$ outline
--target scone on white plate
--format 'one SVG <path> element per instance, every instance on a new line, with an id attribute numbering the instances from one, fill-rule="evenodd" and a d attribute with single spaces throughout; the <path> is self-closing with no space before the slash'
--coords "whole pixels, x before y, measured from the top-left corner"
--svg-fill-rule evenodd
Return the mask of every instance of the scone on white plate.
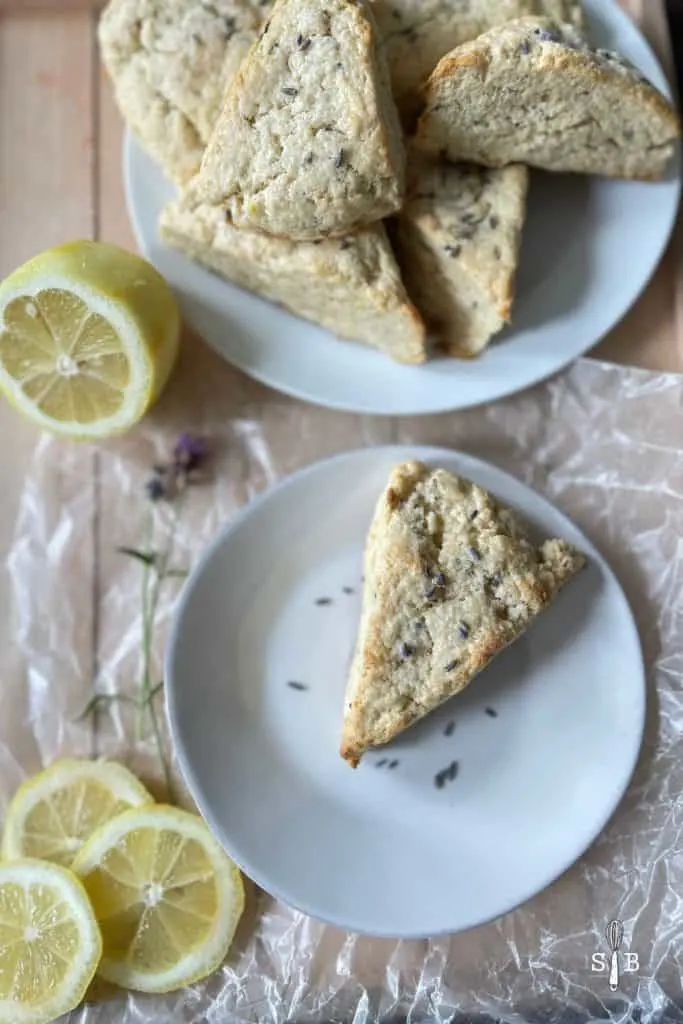
<path id="1" fill-rule="evenodd" d="M 470 165 L 435 162 L 411 153 L 409 166 L 408 199 L 398 218 L 394 239 L 399 263 L 408 292 L 437 338 L 440 347 L 451 356 L 470 357 L 477 355 L 510 320 L 514 297 L 515 281 L 526 209 L 529 172 L 521 164 L 494 170 Z"/>
<path id="2" fill-rule="evenodd" d="M 374 9 L 389 66 L 393 92 L 401 112 L 407 119 L 419 108 L 420 88 L 439 60 L 452 49 L 475 38 L 489 29 L 506 21 L 529 15 L 545 15 L 570 23 L 580 30 L 585 24 L 580 0 L 374 0 Z"/>
<path id="3" fill-rule="evenodd" d="M 401 128 L 389 85 L 385 61 L 377 46 L 375 20 L 365 0 L 276 0 L 269 22 L 228 90 L 223 109 L 203 159 L 196 187 L 206 201 L 224 204 L 236 226 L 296 240 L 343 237 L 396 211 L 404 200 L 405 154 Z"/>
<path id="4" fill-rule="evenodd" d="M 465 689 L 488 662 L 522 634 L 584 564 L 583 556 L 566 542 L 552 538 L 536 547 L 516 515 L 479 487 L 443 470 L 434 470 L 416 461 L 396 466 L 378 502 L 366 545 L 364 594 L 359 634 L 345 699 L 340 755 L 355 767 L 365 751 L 388 742 L 451 697 Z"/>
<path id="5" fill-rule="evenodd" d="M 170 179 L 179 184 L 185 183 L 198 171 L 204 149 L 219 114 L 224 94 L 269 12 L 269 0 L 213 0 L 210 4 L 193 0 L 110 0 L 99 22 L 99 39 L 103 62 L 113 83 L 115 98 L 124 119 L 145 150 L 157 161 Z"/>
<path id="6" fill-rule="evenodd" d="M 279 304 L 298 315 L 321 325 L 340 337 L 359 341 L 379 349 L 398 362 L 420 363 L 426 360 L 426 327 L 407 295 L 383 225 L 375 225 L 348 238 L 299 243 L 237 228 L 227 220 L 222 207 L 203 203 L 197 205 L 190 195 L 163 209 L 160 222 L 161 237 L 169 245 L 239 286 Z"/>
<path id="7" fill-rule="evenodd" d="M 487 33 L 444 57 L 431 75 L 425 89 L 426 106 L 418 126 L 418 144 L 433 155 L 439 153 L 454 161 L 468 160 L 493 167 L 522 163 L 552 171 L 602 175 L 617 178 L 653 180 L 663 177 L 680 136 L 680 123 L 672 104 L 628 62 L 611 51 L 591 49 L 571 27 L 545 19 L 521 19 Z"/>

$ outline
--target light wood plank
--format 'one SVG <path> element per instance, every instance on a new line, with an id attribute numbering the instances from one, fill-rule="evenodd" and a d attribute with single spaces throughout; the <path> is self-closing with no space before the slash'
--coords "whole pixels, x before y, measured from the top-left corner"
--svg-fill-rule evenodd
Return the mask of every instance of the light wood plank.
<path id="1" fill-rule="evenodd" d="M 43 248 L 77 237 L 90 237 L 92 225 L 91 160 L 93 142 L 91 132 L 91 28 L 89 15 L 74 13 L 46 20 L 38 14 L 21 17 L 3 17 L 0 22 L 0 205 L 3 226 L 0 232 L 0 274 L 4 275 Z"/>
<path id="2" fill-rule="evenodd" d="M 91 16 L 82 12 L 50 17 L 48 32 L 44 18 L 36 14 L 0 18 L 0 275 L 4 275 L 47 246 L 91 234 L 93 210 L 91 171 Z M 4 695 L 20 692 L 26 667 L 14 645 L 14 625 L 10 615 L 10 590 L 4 559 L 13 539 L 20 494 L 39 433 L 17 416 L 5 401 L 0 399 L 0 435 L 3 439 L 2 484 L 0 491 L 0 550 L 3 560 L 0 581 L 0 615 L 1 687 Z M 86 576 L 80 586 L 79 622 L 77 659 L 90 675 L 91 657 L 90 563 L 86 557 Z M 83 484 L 67 472 L 58 477 L 59 490 L 68 501 Z M 88 479 L 91 454 L 83 448 L 78 460 Z M 28 733 L 12 735 L 13 743 L 31 747 Z M 55 447 L 55 458 L 59 464 L 59 446 Z M 82 541 L 88 551 L 88 535 Z M 59 678 L 50 682 L 59 687 Z"/>
<path id="3" fill-rule="evenodd" d="M 98 78 L 98 136 L 99 140 L 98 181 L 99 206 L 98 213 L 99 232 L 102 239 L 118 244 L 125 248 L 137 250 L 126 206 L 122 171 L 123 153 L 123 123 L 114 100 L 113 89 L 106 73 L 100 62 Z"/>
<path id="4" fill-rule="evenodd" d="M 683 226 L 679 218 L 672 240 L 660 265 L 644 294 L 617 327 L 613 329 L 593 353 L 595 357 L 623 365 L 631 365 L 654 371 L 683 372 L 683 322 L 681 318 L 681 301 L 683 297 L 680 283 L 683 272 L 682 250 Z"/>
<path id="5" fill-rule="evenodd" d="M 624 365 L 635 365 L 649 370 L 683 372 L 683 320 L 682 315 L 683 293 L 683 222 L 679 216 L 670 244 L 652 280 L 642 296 L 620 324 L 606 337 L 593 354 L 597 357 Z M 672 50 L 664 4 L 650 0 L 620 0 L 623 7 L 638 24 L 648 39 L 661 62 L 670 82 L 674 81 Z"/>

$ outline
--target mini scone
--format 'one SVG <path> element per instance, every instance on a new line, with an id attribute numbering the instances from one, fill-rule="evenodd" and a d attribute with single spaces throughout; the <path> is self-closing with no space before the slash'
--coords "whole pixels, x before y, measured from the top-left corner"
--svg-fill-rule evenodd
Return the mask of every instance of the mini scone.
<path id="1" fill-rule="evenodd" d="M 386 743 L 467 686 L 496 655 L 518 638 L 583 566 L 585 558 L 568 543 L 552 538 L 535 547 L 517 516 L 476 485 L 447 472 L 413 461 L 396 466 L 379 500 L 367 540 L 365 559 L 365 581 L 360 629 L 346 693 L 340 755 L 355 767 L 366 750 Z"/>
<path id="2" fill-rule="evenodd" d="M 390 89 L 385 61 L 377 46 L 375 20 L 364 0 L 277 0 L 269 21 L 228 91 L 223 109 L 203 159 L 196 187 L 204 200 L 223 204 L 237 226 L 297 240 L 343 237 L 398 210 L 403 200 L 405 183 L 405 154 L 400 123 Z"/>
<path id="3" fill-rule="evenodd" d="M 510 319 L 514 297 L 514 287 L 525 215 L 529 173 L 526 167 L 515 165 L 500 169 L 487 169 L 468 164 L 457 165 L 423 159 L 411 153 L 407 203 L 399 216 L 394 238 L 398 259 L 408 292 L 437 338 L 440 347 L 453 356 L 470 357 L 479 353 Z"/>
<path id="4" fill-rule="evenodd" d="M 346 239 L 297 243 L 256 232 L 240 230 L 227 221 L 224 210 L 220 206 L 197 203 L 190 194 L 162 210 L 160 225 L 161 237 L 169 245 L 239 286 L 261 295 L 300 316 L 320 324 L 341 337 L 356 340 L 379 349 L 395 360 L 407 363 L 420 363 L 426 360 L 425 326 L 419 314 L 408 298 L 383 225 L 377 224 Z"/>
<path id="5" fill-rule="evenodd" d="M 418 126 L 418 144 L 428 152 L 439 153 L 454 161 L 468 160 L 495 168 L 518 162 L 556 172 L 572 172 L 630 179 L 654 180 L 662 177 L 674 152 L 681 125 L 672 104 L 627 61 L 610 51 L 591 49 L 573 28 L 545 19 L 521 19 L 487 33 L 443 58 L 428 80 L 425 91 L 426 105 Z"/>
<path id="6" fill-rule="evenodd" d="M 99 22 L 99 39 L 103 62 L 113 83 L 115 98 L 124 119 L 143 147 L 160 165 L 170 179 L 179 184 L 187 182 L 199 169 L 202 155 L 219 114 L 226 89 L 254 41 L 269 12 L 269 0 L 214 0 L 210 3 L 200 3 L 195 0 L 110 0 Z"/>
<path id="7" fill-rule="evenodd" d="M 440 59 L 452 49 L 475 38 L 489 29 L 506 21 L 532 15 L 547 16 L 570 23 L 580 30 L 585 25 L 580 0 L 374 0 L 374 9 L 391 76 L 392 89 L 401 113 L 407 117 L 416 110 L 420 103 L 419 89 Z"/>

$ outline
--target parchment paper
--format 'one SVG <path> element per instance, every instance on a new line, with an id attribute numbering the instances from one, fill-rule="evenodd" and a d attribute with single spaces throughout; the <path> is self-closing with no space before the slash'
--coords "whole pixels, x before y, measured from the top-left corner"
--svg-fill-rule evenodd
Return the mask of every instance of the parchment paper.
<path id="1" fill-rule="evenodd" d="M 115 553 L 116 545 L 138 545 L 145 508 L 144 485 L 155 462 L 166 459 L 178 433 L 188 431 L 208 438 L 214 452 L 210 481 L 191 490 L 177 537 L 177 564 L 189 566 L 212 535 L 254 494 L 298 466 L 347 448 L 397 441 L 447 445 L 490 459 L 546 493 L 590 535 L 618 573 L 636 612 L 648 667 L 649 705 L 646 741 L 633 784 L 609 827 L 580 863 L 540 896 L 497 922 L 457 936 L 417 942 L 359 939 L 313 921 L 256 892 L 225 967 L 206 982 L 165 998 L 110 994 L 69 1016 L 73 1024 L 167 1020 L 197 1024 L 232 1022 L 393 1021 L 502 1020 L 512 1022 L 612 1020 L 683 1021 L 681 974 L 683 955 L 683 377 L 651 374 L 583 361 L 555 381 L 490 407 L 422 420 L 386 420 L 331 413 L 284 398 L 244 379 L 193 339 L 188 339 L 174 383 L 153 416 L 131 437 L 95 450 L 42 437 L 27 473 L 14 544 L 9 556 L 18 641 L 26 675 L 0 687 L 0 814 L 23 775 L 65 753 L 113 755 L 147 776 L 158 776 L 152 742 L 135 743 L 133 723 L 122 704 L 98 716 L 97 728 L 75 720 L 93 691 L 133 693 L 140 664 L 140 565 Z M 613 917 L 625 922 L 624 951 L 638 954 L 639 971 L 623 975 L 620 991 L 611 995 L 606 974 L 591 972 L 591 955 L 608 951 L 604 932 Z M 182 583 L 173 582 L 162 596 L 162 618 L 167 621 Z M 158 528 L 163 530 L 169 510 L 155 505 Z"/>

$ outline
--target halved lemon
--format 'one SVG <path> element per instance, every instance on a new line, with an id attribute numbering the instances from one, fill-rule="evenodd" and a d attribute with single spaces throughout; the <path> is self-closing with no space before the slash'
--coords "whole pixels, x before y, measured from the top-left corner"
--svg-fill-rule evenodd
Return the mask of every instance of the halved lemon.
<path id="1" fill-rule="evenodd" d="M 13 797 L 8 808 L 0 853 L 5 860 L 21 857 L 36 857 L 69 867 L 86 839 L 106 821 L 125 810 L 153 803 L 153 798 L 135 776 L 120 764 L 114 762 L 65 759 L 55 763 L 23 783 Z"/>
<path id="2" fill-rule="evenodd" d="M 0 865 L 0 1024 L 47 1024 L 76 1007 L 81 1002 L 97 968 L 102 949 L 101 935 L 90 903 L 82 885 L 74 875 L 59 866 L 32 859 L 24 859 Z"/>
<path id="3" fill-rule="evenodd" d="M 241 875 L 199 817 L 178 809 L 160 805 L 128 811 L 104 825 L 87 842 L 74 862 L 74 871 L 80 876 L 92 903 L 103 936 L 104 952 L 98 973 L 106 980 L 130 989 L 148 992 L 167 992 L 195 982 L 213 972 L 225 959 L 244 908 L 244 889 Z"/>
<path id="4" fill-rule="evenodd" d="M 126 431 L 139 421 L 163 389 L 173 367 L 178 350 L 180 317 L 177 302 L 167 282 L 146 260 L 113 245 L 90 241 L 78 241 L 45 251 L 15 271 L 0 284 L 0 389 L 20 411 L 44 429 L 75 438 L 102 438 Z"/>

